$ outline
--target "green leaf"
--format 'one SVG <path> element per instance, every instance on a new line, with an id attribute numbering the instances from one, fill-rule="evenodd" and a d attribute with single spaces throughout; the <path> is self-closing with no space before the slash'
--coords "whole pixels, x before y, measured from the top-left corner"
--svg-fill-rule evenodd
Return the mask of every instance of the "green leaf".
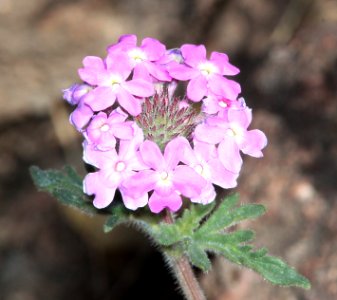
<path id="1" fill-rule="evenodd" d="M 194 240 L 198 241 L 201 244 L 205 247 L 209 247 L 214 244 L 218 244 L 222 245 L 227 244 L 237 244 L 250 241 L 254 238 L 254 232 L 250 230 L 238 230 L 233 232 L 225 234 L 224 233 L 220 233 L 200 234 L 198 231 L 194 236 Z"/>
<path id="2" fill-rule="evenodd" d="M 190 208 L 185 210 L 182 217 L 178 219 L 177 220 L 175 224 L 175 225 L 179 227 L 179 231 L 183 233 L 185 233 L 185 235 L 191 235 L 195 229 L 199 227 L 202 220 L 206 215 L 210 213 L 216 204 L 213 201 L 213 203 L 206 205 L 195 204 L 191 204 Z"/>
<path id="3" fill-rule="evenodd" d="M 202 220 L 214 208 L 215 204 L 214 203 L 206 205 L 196 205 L 192 204 L 190 208 L 185 210 L 180 218 L 177 219 L 175 223 L 171 224 L 165 223 L 161 223 L 157 226 L 153 226 L 153 231 L 155 239 L 158 243 L 165 246 L 169 246 L 182 241 L 187 238 L 191 238 L 195 230 L 199 227 Z"/>
<path id="4" fill-rule="evenodd" d="M 126 215 L 125 208 L 121 205 L 115 205 L 114 204 L 113 209 L 110 209 L 111 213 L 111 215 L 107 218 L 105 223 L 103 226 L 103 230 L 106 234 L 107 233 L 111 231 L 118 225 L 122 223 L 127 221 L 127 217 Z"/>
<path id="5" fill-rule="evenodd" d="M 296 286 L 308 289 L 310 288 L 310 282 L 303 276 L 296 272 L 296 270 L 288 265 L 279 258 L 267 255 L 266 254 L 266 249 L 264 248 L 254 252 L 251 246 L 247 245 L 243 246 L 233 245 L 227 245 L 213 244 L 210 250 L 223 255 L 229 260 L 233 262 L 247 267 L 255 271 L 261 275 L 267 280 L 274 284 L 282 286 Z"/>
<path id="6" fill-rule="evenodd" d="M 179 227 L 174 224 L 168 224 L 162 223 L 157 226 L 153 226 L 153 231 L 155 240 L 160 244 L 165 246 L 169 246 L 174 244 L 182 240 L 185 236 L 180 232 Z"/>
<path id="7" fill-rule="evenodd" d="M 204 271 L 208 271 L 211 267 L 211 263 L 209 259 L 205 250 L 196 243 L 190 243 L 188 248 L 187 251 L 187 255 L 189 259 L 192 264 L 193 265 L 199 268 Z"/>
<path id="8" fill-rule="evenodd" d="M 214 232 L 225 229 L 238 223 L 244 220 L 257 218 L 258 217 L 265 213 L 266 210 L 263 205 L 253 204 L 246 204 L 234 209 L 230 209 L 237 201 L 237 196 L 233 195 L 223 201 L 208 220 L 203 224 L 199 231 L 204 233 L 207 232 Z"/>
<path id="9" fill-rule="evenodd" d="M 32 177 L 35 184 L 39 190 L 44 191 L 49 193 L 55 197 L 62 203 L 77 209 L 85 213 L 90 215 L 97 214 L 98 210 L 92 206 L 92 201 L 83 193 L 82 184 L 82 180 L 72 168 L 68 166 L 63 169 L 63 171 L 53 170 L 43 170 L 33 165 L 30 169 L 30 173 Z"/>

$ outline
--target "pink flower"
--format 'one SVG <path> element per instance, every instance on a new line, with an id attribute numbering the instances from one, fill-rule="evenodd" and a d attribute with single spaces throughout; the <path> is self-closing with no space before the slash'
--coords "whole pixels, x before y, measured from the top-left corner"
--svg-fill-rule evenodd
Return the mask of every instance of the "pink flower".
<path id="1" fill-rule="evenodd" d="M 134 73 L 133 78 L 140 78 L 153 82 L 151 76 L 156 79 L 162 81 L 170 81 L 171 78 L 166 70 L 160 65 L 155 63 L 161 60 L 166 56 L 166 47 L 161 43 L 157 40 L 152 38 L 147 38 L 143 39 L 140 47 L 137 46 L 137 37 L 134 35 L 122 35 L 117 44 L 112 45 L 108 47 L 108 52 L 113 54 L 121 51 L 127 55 L 129 62 L 134 69 Z"/>
<path id="2" fill-rule="evenodd" d="M 267 145 L 267 140 L 265 134 L 259 130 L 247 130 L 248 127 L 252 119 L 251 109 L 246 108 L 242 110 L 229 109 L 227 118 L 213 117 L 208 118 L 205 123 L 198 125 L 195 130 L 195 139 L 204 142 L 215 145 L 218 144 L 218 152 L 219 158 L 225 168 L 230 171 L 236 173 L 240 171 L 242 164 L 242 159 L 240 154 L 240 150 L 245 154 L 255 157 L 263 157 L 262 149 Z"/>
<path id="3" fill-rule="evenodd" d="M 149 200 L 149 207 L 152 212 L 158 213 L 166 207 L 173 211 L 177 211 L 181 207 L 182 203 L 181 194 L 189 198 L 199 196 L 207 182 L 194 170 L 190 167 L 185 165 L 178 165 L 180 159 L 178 154 L 185 146 L 185 142 L 179 138 L 176 138 L 167 144 L 163 155 L 155 142 L 145 141 L 140 147 L 140 154 L 144 163 L 150 169 L 141 171 L 129 178 L 124 182 L 123 186 L 127 194 L 131 195 L 135 198 L 140 197 L 153 190 L 153 192 Z"/>
<path id="4" fill-rule="evenodd" d="M 84 101 L 93 111 L 100 111 L 112 106 L 117 99 L 120 105 L 130 114 L 134 116 L 138 115 L 141 111 L 141 102 L 134 97 L 148 97 L 154 94 L 154 88 L 152 84 L 143 79 L 139 78 L 131 80 L 128 80 L 132 70 L 132 66 L 130 64 L 128 59 L 124 53 L 119 53 L 115 54 L 108 54 L 107 58 L 103 61 L 100 57 L 89 56 L 83 59 L 84 68 L 79 69 L 79 75 L 82 80 L 96 87 L 85 96 Z"/>
<path id="5" fill-rule="evenodd" d="M 167 67 L 169 72 L 172 77 L 179 80 L 190 80 L 187 87 L 187 94 L 188 98 L 195 102 L 199 101 L 211 93 L 233 100 L 235 100 L 241 91 L 240 85 L 234 81 L 226 79 L 223 75 L 235 75 L 239 73 L 239 69 L 230 64 L 227 55 L 223 53 L 213 52 L 211 54 L 210 61 L 206 57 L 206 48 L 202 45 L 194 45 L 186 44 L 181 47 L 181 52 L 184 59 L 184 65 L 173 61 Z"/>
<path id="6" fill-rule="evenodd" d="M 72 86 L 68 88 L 63 90 L 63 97 L 68 103 L 72 105 L 78 105 L 82 97 L 86 95 L 92 88 L 92 87 L 86 84 L 73 84 Z"/>
<path id="7" fill-rule="evenodd" d="M 86 137 L 90 144 L 92 144 L 99 150 L 105 151 L 111 149 L 115 148 L 116 144 L 116 138 L 124 140 L 130 140 L 134 135 L 133 128 L 132 126 L 133 122 L 129 121 L 125 122 L 128 116 L 127 114 L 123 113 L 121 109 L 117 108 L 117 109 L 111 112 L 109 116 L 108 116 L 103 112 L 98 113 L 92 120 L 86 130 Z"/>
<path id="8" fill-rule="evenodd" d="M 207 181 L 207 184 L 204 188 L 201 194 L 197 197 L 191 198 L 191 201 L 206 204 L 212 202 L 215 198 L 216 194 L 214 190 L 213 184 L 217 185 L 225 189 L 234 188 L 237 184 L 237 179 L 239 174 L 230 171 L 225 168 L 219 159 L 218 154 L 214 145 L 196 141 L 194 141 L 194 148 L 192 149 L 188 141 L 184 138 L 186 146 L 184 147 L 184 151 L 181 157 L 181 161 L 187 165 L 191 167 Z"/>
<path id="9" fill-rule="evenodd" d="M 72 125 L 79 131 L 83 131 L 82 130 L 89 122 L 94 114 L 93 110 L 81 100 L 76 108 L 70 115 L 69 120 Z"/>
<path id="10" fill-rule="evenodd" d="M 98 208 L 105 208 L 112 202 L 117 188 L 120 188 L 124 180 L 134 175 L 138 170 L 142 170 L 147 167 L 141 162 L 137 148 L 139 141 L 132 140 L 128 141 L 120 142 L 119 153 L 114 149 L 104 152 L 95 150 L 91 144 L 84 143 L 84 161 L 99 168 L 99 171 L 93 173 L 89 173 L 85 178 L 83 184 L 84 192 L 89 195 L 95 195 L 93 205 Z M 121 189 L 124 205 L 128 208 L 134 210 L 147 204 L 148 198 L 145 194 L 136 198 L 129 195 L 125 196 L 123 189 Z"/>
<path id="11" fill-rule="evenodd" d="M 90 120 L 94 113 L 92 109 L 83 102 L 84 97 L 92 90 L 92 87 L 86 84 L 74 84 L 67 89 L 63 90 L 63 97 L 69 104 L 73 105 L 77 105 L 76 109 L 72 112 L 69 118 L 70 123 L 79 131 L 82 131 L 82 128 L 86 126 Z"/>

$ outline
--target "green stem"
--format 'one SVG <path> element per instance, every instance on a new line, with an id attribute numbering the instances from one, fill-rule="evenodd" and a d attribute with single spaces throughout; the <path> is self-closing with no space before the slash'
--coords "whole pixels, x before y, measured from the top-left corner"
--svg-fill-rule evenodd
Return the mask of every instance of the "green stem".
<path id="1" fill-rule="evenodd" d="M 186 256 L 176 257 L 168 256 L 166 255 L 168 262 L 172 269 L 175 276 L 178 281 L 183 293 L 187 300 L 207 300 L 199 284 L 187 257 Z M 163 220 L 167 223 L 172 224 L 174 223 L 174 218 L 171 212 L 167 209 Z"/>

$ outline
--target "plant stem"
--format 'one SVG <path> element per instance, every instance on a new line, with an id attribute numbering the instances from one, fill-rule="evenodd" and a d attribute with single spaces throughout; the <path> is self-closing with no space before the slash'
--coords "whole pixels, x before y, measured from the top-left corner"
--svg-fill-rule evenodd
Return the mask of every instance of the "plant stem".
<path id="1" fill-rule="evenodd" d="M 207 300 L 199 284 L 187 257 L 186 256 L 176 257 L 169 256 L 165 255 L 179 283 L 183 293 L 187 300 Z M 164 217 L 164 221 L 169 224 L 174 224 L 174 218 L 171 212 L 167 209 Z"/>

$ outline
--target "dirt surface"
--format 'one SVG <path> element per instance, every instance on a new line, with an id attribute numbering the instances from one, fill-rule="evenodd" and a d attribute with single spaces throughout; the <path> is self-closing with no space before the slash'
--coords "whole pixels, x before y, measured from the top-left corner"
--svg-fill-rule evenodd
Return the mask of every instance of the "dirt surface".
<path id="1" fill-rule="evenodd" d="M 243 202 L 263 203 L 269 210 L 265 216 L 244 226 L 254 228 L 257 234 L 256 245 L 269 247 L 271 253 L 283 258 L 312 281 L 312 290 L 306 291 L 295 288 L 281 288 L 270 285 L 253 272 L 232 265 L 223 259 L 215 258 L 213 271 L 205 275 L 198 273 L 201 282 L 210 300 L 274 300 L 330 300 L 337 299 L 337 23 L 337 2 L 333 0 L 300 0 L 278 1 L 256 0 L 169 1 L 57 0 L 0 0 L 0 248 L 0 300 L 80 299 L 85 300 L 136 299 L 182 299 L 165 267 L 160 255 L 141 234 L 132 229 L 122 227 L 107 235 L 102 234 L 100 219 L 91 219 L 63 207 L 47 195 L 36 191 L 29 177 L 28 167 L 33 164 L 46 168 L 59 168 L 66 163 L 74 165 L 84 174 L 81 158 L 80 137 L 67 122 L 69 109 L 61 100 L 61 90 L 78 81 L 76 71 L 81 65 L 82 58 L 87 55 L 104 55 L 106 45 L 113 43 L 122 33 L 136 33 L 140 38 L 150 36 L 159 39 L 171 48 L 186 43 L 204 43 L 209 50 L 225 51 L 242 71 L 238 77 L 247 103 L 254 110 L 254 121 L 251 128 L 259 128 L 267 134 L 269 142 L 263 159 L 246 158 L 237 190 Z"/>

